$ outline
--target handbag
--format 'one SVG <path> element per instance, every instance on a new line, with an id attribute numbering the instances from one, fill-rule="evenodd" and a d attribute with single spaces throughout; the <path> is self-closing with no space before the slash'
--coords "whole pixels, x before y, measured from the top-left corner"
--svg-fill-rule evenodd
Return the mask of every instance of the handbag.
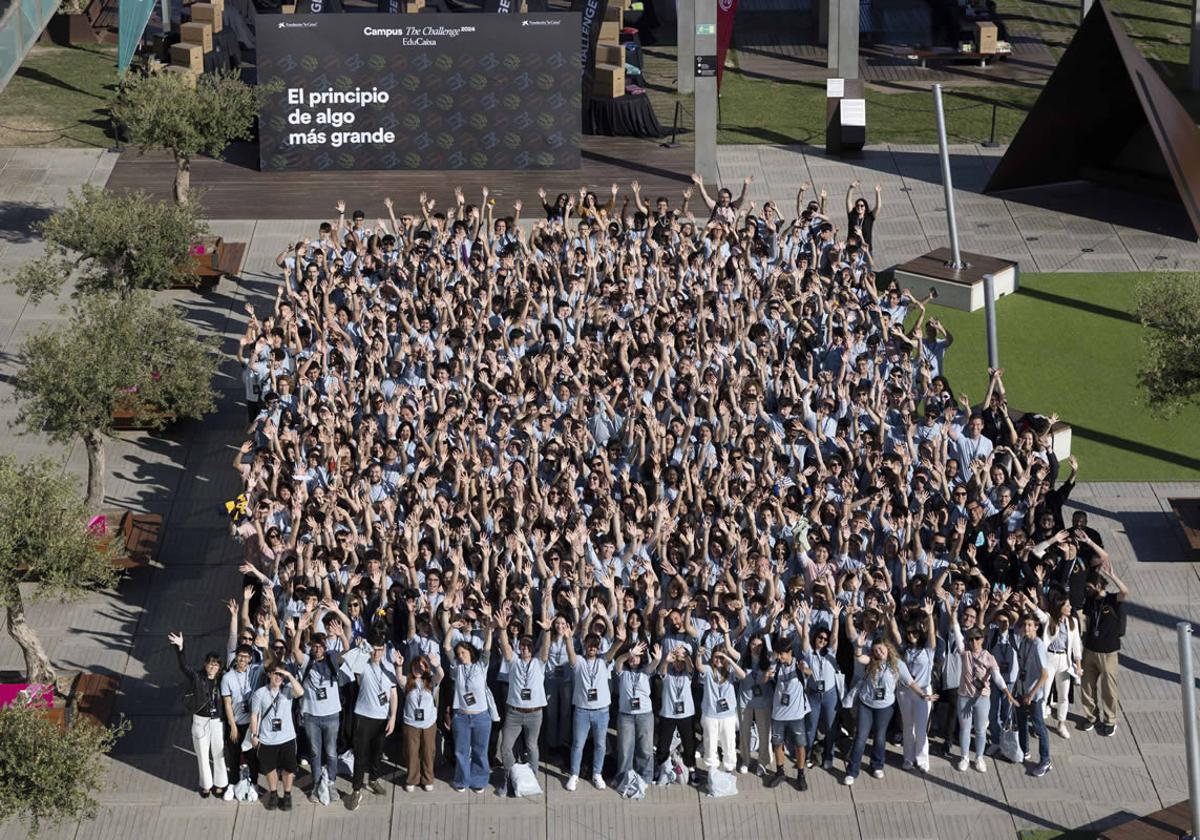
<path id="1" fill-rule="evenodd" d="M 1021 763 L 1024 757 L 1024 753 L 1021 749 L 1019 742 L 1018 734 L 1015 729 L 1005 729 L 1000 736 L 999 747 L 1001 755 L 1009 761 L 1013 763 Z"/>

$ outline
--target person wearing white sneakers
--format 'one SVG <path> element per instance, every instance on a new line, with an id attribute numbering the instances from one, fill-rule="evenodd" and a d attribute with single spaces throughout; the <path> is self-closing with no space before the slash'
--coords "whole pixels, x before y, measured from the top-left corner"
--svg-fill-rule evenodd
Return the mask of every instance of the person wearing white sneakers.
<path id="1" fill-rule="evenodd" d="M 721 766 L 727 772 L 733 772 L 736 766 L 737 701 L 735 680 L 741 680 L 746 672 L 735 661 L 737 655 L 727 635 L 724 640 L 724 646 L 713 651 L 710 666 L 703 663 L 703 653 L 698 650 L 695 663 L 702 687 L 701 718 L 705 763 L 710 773 L 718 767 L 718 748 L 721 753 Z"/>
<path id="2" fill-rule="evenodd" d="M 968 766 L 970 742 L 973 731 L 976 758 L 974 764 L 975 770 L 982 773 L 987 771 L 985 752 L 991 700 L 991 689 L 994 684 L 1007 698 L 1010 703 L 1015 705 L 1015 699 L 1008 690 L 1005 680 L 994 657 L 983 646 L 983 632 L 977 627 L 970 628 L 964 635 L 967 643 L 963 644 L 961 632 L 952 614 L 951 632 L 957 636 L 962 652 L 962 676 L 957 695 L 957 713 L 959 721 L 960 756 L 955 769 L 964 772 Z"/>
<path id="3" fill-rule="evenodd" d="M 928 702 L 936 701 L 937 696 L 924 691 L 911 674 L 890 643 L 881 639 L 870 645 L 869 654 L 858 655 L 857 660 L 864 667 L 852 691 L 858 704 L 856 737 L 847 765 L 847 772 L 842 783 L 848 786 L 853 784 L 860 770 L 867 739 L 873 735 L 872 776 L 883 779 L 886 748 L 886 732 L 893 714 L 897 686 L 904 685 Z"/>
<path id="4" fill-rule="evenodd" d="M 901 716 L 903 747 L 903 769 L 910 770 L 915 766 L 922 771 L 929 771 L 929 752 L 928 733 L 931 704 L 923 698 L 930 693 L 934 670 L 937 635 L 933 616 L 934 600 L 926 596 L 920 609 L 911 610 L 909 622 L 901 639 L 894 613 L 891 617 L 890 624 L 893 637 L 901 644 L 902 658 L 914 680 L 921 688 L 920 693 L 902 689 L 897 694 L 897 702 Z"/>
<path id="5" fill-rule="evenodd" d="M 402 728 L 407 770 L 405 790 L 411 793 L 418 784 L 426 791 L 433 790 L 437 704 L 437 693 L 444 674 L 439 653 L 435 650 L 426 655 L 421 655 L 414 663 L 406 683 L 402 715 Z"/>
<path id="6" fill-rule="evenodd" d="M 568 791 L 574 791 L 577 786 L 583 750 L 589 734 L 593 742 L 593 785 L 602 791 L 606 786 L 602 774 L 605 753 L 611 701 L 610 684 L 610 662 L 624 642 L 624 624 L 618 624 L 618 644 L 612 645 L 604 656 L 599 655 L 600 637 L 594 633 L 588 633 L 583 640 L 584 656 L 578 657 L 572 645 L 567 647 L 568 661 L 574 673 L 573 705 L 574 709 L 574 727 L 570 758 L 569 776 L 565 786 Z"/>
<path id="7" fill-rule="evenodd" d="M 1044 719 L 1042 702 L 1050 672 L 1047 666 L 1046 646 L 1039 635 L 1039 623 L 1036 615 L 1029 613 L 1022 618 L 1023 633 L 1018 650 L 1018 677 L 1014 689 L 1014 695 L 1020 702 L 1015 706 L 1017 731 L 1021 750 L 1028 755 L 1028 731 L 1031 723 L 1039 740 L 1039 760 L 1031 775 L 1042 777 L 1051 769 L 1049 739 Z"/>
<path id="8" fill-rule="evenodd" d="M 1073 672 L 1077 678 L 1081 671 L 1082 643 L 1078 618 L 1073 614 L 1070 600 L 1065 596 L 1052 593 L 1048 605 L 1048 611 L 1034 610 L 1042 624 L 1042 638 L 1047 648 L 1047 665 L 1055 692 L 1056 700 L 1052 710 L 1047 690 L 1044 704 L 1043 713 L 1049 727 L 1053 710 L 1053 729 L 1062 738 L 1067 739 L 1071 737 L 1066 721 L 1069 708 L 1069 695 Z"/>
<path id="9" fill-rule="evenodd" d="M 773 685 L 762 678 L 770 666 L 765 635 L 759 633 L 750 637 L 744 649 L 742 663 L 746 676 L 740 681 L 738 698 L 741 711 L 739 733 L 741 762 L 739 773 L 748 773 L 751 760 L 751 732 L 756 731 L 758 740 L 755 772 L 760 776 L 765 775 L 770 765 L 770 713 L 773 701 Z"/>

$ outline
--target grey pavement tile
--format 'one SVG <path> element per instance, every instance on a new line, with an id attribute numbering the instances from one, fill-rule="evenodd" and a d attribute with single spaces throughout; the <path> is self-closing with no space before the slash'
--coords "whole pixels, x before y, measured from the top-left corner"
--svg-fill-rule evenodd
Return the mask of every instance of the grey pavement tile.
<path id="1" fill-rule="evenodd" d="M 765 805 L 759 802 L 749 803 L 739 801 L 738 796 L 719 799 L 703 799 L 701 811 L 705 835 L 717 838 L 746 837 L 771 837 L 780 836 L 781 829 L 779 811 L 774 805 Z"/>
<path id="2" fill-rule="evenodd" d="M 402 803 L 400 797 L 394 801 L 393 808 L 392 832 L 390 836 L 396 840 L 459 840 L 467 836 L 468 810 L 463 799 L 463 795 L 458 795 L 458 802 L 464 803 L 459 807 L 447 807 L 443 805 L 412 804 Z"/>
<path id="3" fill-rule="evenodd" d="M 856 791 L 856 813 L 863 840 L 905 840 L 909 838 L 928 838 L 937 836 L 934 815 L 928 803 L 908 802 L 874 802 L 858 803 Z"/>
<path id="4" fill-rule="evenodd" d="M 1126 803 L 1142 804 L 1158 800 L 1152 780 L 1144 767 L 1113 766 L 1109 763 L 1090 761 L 1079 766 L 1072 760 L 1072 772 L 1068 777 L 1068 787 L 1075 800 L 1099 804 Z M 1054 769 L 1060 769 L 1057 763 Z"/>
<path id="5" fill-rule="evenodd" d="M 676 840 L 680 837 L 701 836 L 702 827 L 699 809 L 651 807 L 644 803 L 626 803 L 622 800 L 612 801 L 616 794 L 610 794 L 610 798 L 603 802 L 572 804 L 550 801 L 547 806 L 548 827 L 546 836 L 566 840 L 582 840 L 599 836 L 620 840 L 624 838 L 642 840 Z"/>
<path id="6" fill-rule="evenodd" d="M 972 769 L 960 772 L 948 761 L 939 758 L 931 760 L 929 772 L 922 775 L 929 801 L 939 808 L 945 805 L 961 805 L 972 802 L 991 807 L 1003 806 L 1005 794 L 993 760 L 987 758 L 988 772 L 979 773 Z"/>
<path id="7" fill-rule="evenodd" d="M 473 838 L 496 838 L 500 840 L 511 840 L 515 838 L 538 838 L 547 836 L 547 814 L 543 802 L 518 802 L 494 797 L 490 789 L 481 796 L 472 794 L 468 811 L 467 836 Z M 403 811 L 397 811 L 397 816 L 403 817 Z"/>
<path id="8" fill-rule="evenodd" d="M 839 809 L 808 806 L 781 806 L 779 808 L 779 818 L 782 831 L 781 837 L 789 839 L 822 840 L 829 838 L 860 838 L 859 820 L 854 810 L 849 808 Z"/>
<path id="9" fill-rule="evenodd" d="M 267 811 L 262 798 L 256 803 L 246 803 L 237 805 L 237 817 L 232 835 L 233 840 L 276 840 L 281 837 L 309 837 L 316 836 L 316 814 L 318 809 L 305 803 L 295 803 L 292 812 Z M 352 831 L 353 827 L 347 828 L 338 825 L 338 833 L 348 830 Z M 327 831 L 332 824 L 326 821 Z M 345 817 L 358 816 L 346 814 Z"/>
<path id="10" fill-rule="evenodd" d="M 937 836 L 943 840 L 1011 840 L 1015 833 L 1013 819 L 1009 813 L 991 810 L 970 811 L 962 813 L 947 813 L 939 807 L 934 814 Z"/>

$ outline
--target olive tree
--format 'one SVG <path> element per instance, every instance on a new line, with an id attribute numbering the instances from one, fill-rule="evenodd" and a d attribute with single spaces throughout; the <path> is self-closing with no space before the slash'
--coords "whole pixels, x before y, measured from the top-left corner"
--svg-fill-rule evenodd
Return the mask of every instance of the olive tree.
<path id="1" fill-rule="evenodd" d="M 100 550 L 96 539 L 86 529 L 88 512 L 80 501 L 73 481 L 59 467 L 44 459 L 20 466 L 11 456 L 0 457 L 0 604 L 5 608 L 7 631 L 22 651 L 28 682 L 56 686 L 57 675 L 37 636 L 26 621 L 22 583 L 33 600 L 71 600 L 115 582 L 116 577 L 106 553 Z M 0 787 L 7 774 L 0 767 Z"/>
<path id="2" fill-rule="evenodd" d="M 265 96 L 276 91 L 278 86 L 256 87 L 245 84 L 236 72 L 221 71 L 201 76 L 194 84 L 178 74 L 160 72 L 129 80 L 112 106 L 113 116 L 128 127 L 133 142 L 143 149 L 165 150 L 171 153 L 176 165 L 174 196 L 177 203 L 184 204 L 189 200 L 191 160 L 200 153 L 218 158 L 233 139 L 251 139 L 255 120 Z"/>
<path id="3" fill-rule="evenodd" d="M 66 821 L 94 817 L 99 808 L 95 795 L 102 787 L 108 772 L 104 756 L 128 727 L 106 728 L 87 721 L 81 721 L 64 730 L 45 716 L 37 703 L 22 698 L 0 710 L 0 821 L 19 819 L 25 822 L 30 838 L 45 828 L 56 828 Z"/>
<path id="4" fill-rule="evenodd" d="M 110 291 L 128 294 L 137 289 L 160 289 L 196 281 L 190 248 L 209 230 L 193 206 L 151 202 L 142 191 L 120 194 L 87 185 L 69 195 L 66 206 L 34 226 L 45 242 L 46 256 L 23 264 L 10 280 L 18 292 L 35 303 L 43 297 L 57 295 L 66 281 L 74 275 L 80 294 Z"/>
<path id="5" fill-rule="evenodd" d="M 75 302 L 72 319 L 28 337 L 18 352 L 18 371 L 13 382 L 18 411 L 15 423 L 29 432 L 46 434 L 57 443 L 83 442 L 88 458 L 86 505 L 89 511 L 96 512 L 104 501 L 106 439 L 114 433 L 114 411 L 125 410 L 141 425 L 157 429 L 178 418 L 201 418 L 216 406 L 212 382 L 218 363 L 214 339 L 201 337 L 175 306 L 156 306 L 146 292 L 127 295 L 90 295 Z"/>
<path id="6" fill-rule="evenodd" d="M 1200 402 L 1200 273 L 1162 273 L 1142 282 L 1138 288 L 1136 314 L 1147 329 L 1143 340 L 1145 353 L 1138 374 L 1150 407 L 1159 414 L 1171 414 L 1189 404 Z"/>

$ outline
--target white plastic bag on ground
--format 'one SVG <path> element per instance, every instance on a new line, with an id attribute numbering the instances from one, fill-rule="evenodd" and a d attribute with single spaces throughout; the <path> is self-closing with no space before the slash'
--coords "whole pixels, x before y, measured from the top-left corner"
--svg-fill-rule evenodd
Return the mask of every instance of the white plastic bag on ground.
<path id="1" fill-rule="evenodd" d="M 347 776 L 352 776 L 354 771 L 354 754 L 352 750 L 347 750 L 338 756 L 338 770 L 339 774 Z"/>
<path id="2" fill-rule="evenodd" d="M 526 797 L 542 795 L 543 791 L 531 766 L 526 763 L 515 763 L 512 768 L 509 775 L 509 785 L 515 796 Z"/>
<path id="3" fill-rule="evenodd" d="M 321 805 L 330 805 L 331 797 L 330 789 L 332 786 L 328 777 L 327 770 L 322 769 L 320 778 L 317 789 L 317 799 Z"/>
<path id="4" fill-rule="evenodd" d="M 235 784 L 229 784 L 226 788 L 223 797 L 224 801 L 231 802 L 235 800 Z"/>
<path id="5" fill-rule="evenodd" d="M 737 796 L 737 778 L 732 774 L 715 767 L 708 771 L 708 796 Z"/>
<path id="6" fill-rule="evenodd" d="M 688 772 L 677 752 L 672 751 L 668 758 L 657 768 L 655 784 L 659 785 L 680 784 L 686 784 L 688 780 Z"/>
<path id="7" fill-rule="evenodd" d="M 1016 730 L 1006 730 L 1001 733 L 999 745 L 1001 754 L 1007 760 L 1014 763 L 1022 763 L 1024 755 L 1020 747 L 1018 735 Z"/>
<path id="8" fill-rule="evenodd" d="M 635 800 L 640 800 L 644 798 L 646 793 L 646 782 L 635 770 L 629 770 L 621 780 L 617 787 L 618 793 L 624 798 Z"/>
<path id="9" fill-rule="evenodd" d="M 240 777 L 235 787 L 234 794 L 236 800 L 250 803 L 257 802 L 259 797 L 255 781 L 251 779 L 250 771 L 248 765 L 242 765 L 240 771 Z"/>

